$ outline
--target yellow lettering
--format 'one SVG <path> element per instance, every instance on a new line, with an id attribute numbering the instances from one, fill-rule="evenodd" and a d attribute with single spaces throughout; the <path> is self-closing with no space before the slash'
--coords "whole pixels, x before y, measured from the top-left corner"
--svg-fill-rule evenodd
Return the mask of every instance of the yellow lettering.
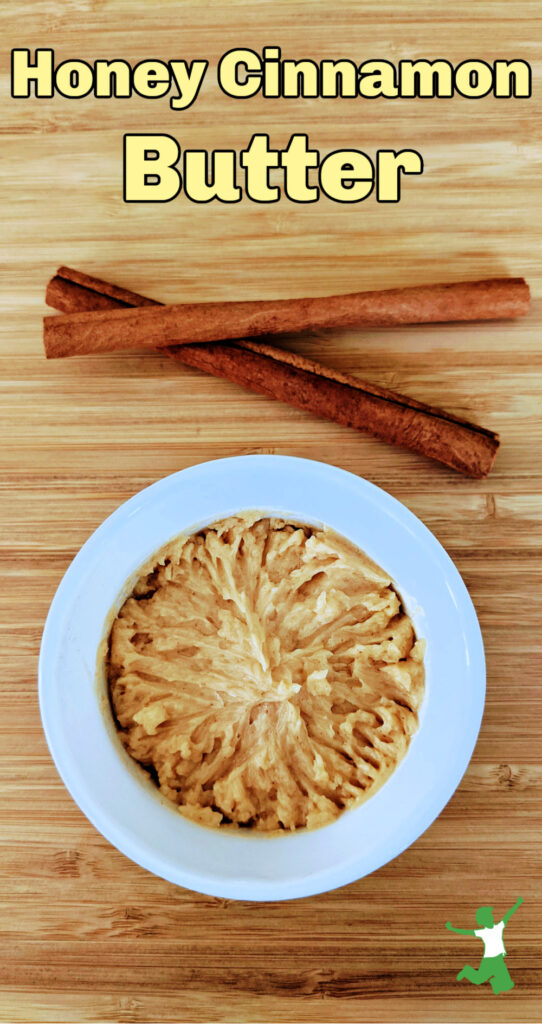
<path id="1" fill-rule="evenodd" d="M 12 83 L 11 90 L 13 98 L 26 98 L 30 96 L 30 82 L 35 81 L 35 96 L 40 97 L 53 97 L 53 73 L 54 51 L 50 49 L 36 49 L 35 54 L 36 64 L 30 64 L 30 51 L 25 49 L 13 49 L 12 54 Z"/>
<path id="2" fill-rule="evenodd" d="M 362 152 L 355 150 L 342 150 L 330 154 L 324 159 L 320 167 L 320 184 L 324 193 L 330 198 L 336 201 L 349 203 L 362 201 L 370 195 L 374 184 L 374 168 L 370 159 Z"/>
<path id="3" fill-rule="evenodd" d="M 410 150 L 403 150 L 399 152 L 388 150 L 379 150 L 377 154 L 377 201 L 382 202 L 398 202 L 400 198 L 400 177 L 401 171 L 406 174 L 423 174 L 423 160 L 418 152 Z"/>
<path id="4" fill-rule="evenodd" d="M 124 138 L 124 201 L 129 202 L 166 202 L 174 198 L 180 191 L 182 182 L 180 174 L 175 166 L 180 156 L 180 148 L 178 142 L 171 136 L 164 134 L 126 134 Z"/>
<path id="5" fill-rule="evenodd" d="M 184 160 L 184 189 L 188 198 L 195 202 L 206 203 L 216 198 L 222 202 L 231 203 L 238 202 L 242 197 L 241 189 L 236 185 L 236 155 L 233 150 L 215 151 L 210 155 L 212 167 L 212 183 L 208 183 L 207 174 L 209 155 L 206 151 L 195 151 L 185 151 Z"/>
<path id="6" fill-rule="evenodd" d="M 267 135 L 261 134 L 254 134 L 248 148 L 240 153 L 240 164 L 246 171 L 246 193 L 251 200 L 262 203 L 275 202 L 280 198 L 280 189 L 276 186 L 269 186 L 269 168 L 279 166 L 280 158 L 279 153 L 274 150 L 269 151 L 269 139 Z"/>
<path id="7" fill-rule="evenodd" d="M 255 95 L 261 87 L 262 69 L 261 59 L 254 51 L 246 49 L 236 49 L 228 52 L 220 60 L 217 71 L 219 85 L 226 94 L 238 98 L 245 98 Z M 240 79 L 244 73 L 244 82 Z"/>

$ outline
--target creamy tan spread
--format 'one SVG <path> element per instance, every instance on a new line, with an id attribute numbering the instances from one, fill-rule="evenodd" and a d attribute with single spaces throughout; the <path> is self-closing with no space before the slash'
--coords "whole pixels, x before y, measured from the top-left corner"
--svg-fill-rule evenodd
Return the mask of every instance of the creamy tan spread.
<path id="1" fill-rule="evenodd" d="M 110 697 L 120 736 L 129 754 L 150 772 L 162 792 L 185 816 L 209 826 L 232 825 L 267 831 L 322 826 L 374 793 L 400 762 L 418 725 L 418 712 L 424 693 L 423 641 L 417 641 L 413 626 L 388 575 L 352 544 L 330 531 L 245 512 L 169 543 L 139 580 L 113 622 L 108 665 Z"/>

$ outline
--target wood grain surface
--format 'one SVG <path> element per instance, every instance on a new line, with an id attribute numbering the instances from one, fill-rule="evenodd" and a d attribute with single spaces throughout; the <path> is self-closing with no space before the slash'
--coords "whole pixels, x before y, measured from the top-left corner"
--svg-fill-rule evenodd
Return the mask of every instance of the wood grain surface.
<path id="1" fill-rule="evenodd" d="M 5 1022 L 364 1021 L 539 1021 L 542 994 L 541 939 L 542 748 L 540 570 L 542 542 L 542 431 L 540 141 L 535 129 L 540 81 L 539 2 L 326 2 L 122 2 L 118 0 L 34 0 L 0 7 L 3 46 L 2 103 L 1 447 L 2 658 L 0 724 L 0 1019 Z M 276 452 L 322 460 L 362 475 L 398 497 L 436 533 L 465 577 L 479 615 L 487 650 L 488 698 L 482 730 L 471 765 L 451 802 L 426 834 L 391 864 L 349 887 L 306 900 L 260 905 L 218 900 L 173 887 L 129 862 L 96 832 L 72 801 L 56 774 L 41 730 L 36 688 L 38 650 L 46 611 L 63 573 L 84 540 L 118 504 L 163 475 L 212 458 L 252 452 Z M 45 282 L 62 262 L 165 301 L 287 297 L 504 275 L 525 275 L 534 291 L 533 310 L 525 321 L 368 331 L 285 340 L 297 351 L 501 431 L 502 449 L 489 479 L 473 482 L 417 457 L 144 352 L 46 363 L 40 342 Z M 424 176 L 407 179 L 398 205 L 279 204 L 194 205 L 180 199 L 162 206 L 122 203 L 122 133 L 147 130 L 170 132 L 189 148 L 244 148 L 254 131 L 266 131 L 281 149 L 293 132 L 305 131 L 323 154 L 337 148 L 417 148 L 426 159 Z M 524 58 L 534 66 L 534 94 L 531 100 L 231 100 L 219 93 L 212 70 L 230 47 L 274 45 L 288 57 L 409 58 Z M 196 103 L 187 111 L 171 111 L 166 100 L 10 100 L 8 54 L 13 47 L 54 46 L 57 58 L 209 58 L 212 69 Z M 517 987 L 505 996 L 455 980 L 461 965 L 480 959 L 479 943 L 445 931 L 445 921 L 470 928 L 476 906 L 490 903 L 500 916 L 519 896 L 525 902 L 507 927 L 508 965 Z"/>

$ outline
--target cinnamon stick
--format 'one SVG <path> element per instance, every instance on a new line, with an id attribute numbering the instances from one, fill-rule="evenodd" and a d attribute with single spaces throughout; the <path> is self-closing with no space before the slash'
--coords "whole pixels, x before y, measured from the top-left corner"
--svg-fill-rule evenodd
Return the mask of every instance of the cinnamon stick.
<path id="1" fill-rule="evenodd" d="M 482 477 L 490 472 L 499 444 L 498 435 L 444 411 L 391 391 L 330 369 L 296 354 L 284 351 L 268 344 L 240 339 L 230 343 L 201 343 L 170 347 L 165 350 L 175 360 L 236 382 L 257 393 L 262 393 L 316 414 L 435 459 L 469 476 Z M 68 268 L 61 267 L 47 287 L 46 299 L 49 305 L 69 314 L 81 309 L 116 308 L 129 302 L 138 310 L 154 301 Z"/>
<path id="2" fill-rule="evenodd" d="M 178 304 L 156 307 L 144 301 L 144 311 L 118 307 L 127 305 L 121 296 L 116 308 L 106 307 L 101 299 L 98 309 L 72 313 L 63 317 L 51 316 L 44 318 L 44 341 L 46 354 L 49 358 L 135 348 L 143 346 L 157 348 L 182 344 L 333 328 L 337 329 L 422 323 L 498 319 L 522 316 L 528 311 L 530 299 L 529 288 L 523 278 L 502 278 L 482 281 L 410 287 L 315 298 L 230 302 Z M 106 297 L 120 298 L 108 292 Z"/>

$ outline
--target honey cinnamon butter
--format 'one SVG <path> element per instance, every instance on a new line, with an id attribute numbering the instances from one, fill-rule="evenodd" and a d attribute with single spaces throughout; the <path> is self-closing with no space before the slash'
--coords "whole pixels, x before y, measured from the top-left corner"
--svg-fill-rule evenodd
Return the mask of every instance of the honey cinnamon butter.
<path id="1" fill-rule="evenodd" d="M 190 819 L 212 827 L 249 828 L 266 832 L 324 826 L 374 793 L 399 764 L 418 725 L 418 714 L 424 693 L 424 644 L 417 636 L 390 577 L 354 545 L 327 529 L 297 524 L 255 513 L 242 513 L 170 542 L 148 565 L 115 618 L 110 636 L 107 668 L 110 699 L 120 737 L 129 755 L 151 774 L 162 794 Z"/>

